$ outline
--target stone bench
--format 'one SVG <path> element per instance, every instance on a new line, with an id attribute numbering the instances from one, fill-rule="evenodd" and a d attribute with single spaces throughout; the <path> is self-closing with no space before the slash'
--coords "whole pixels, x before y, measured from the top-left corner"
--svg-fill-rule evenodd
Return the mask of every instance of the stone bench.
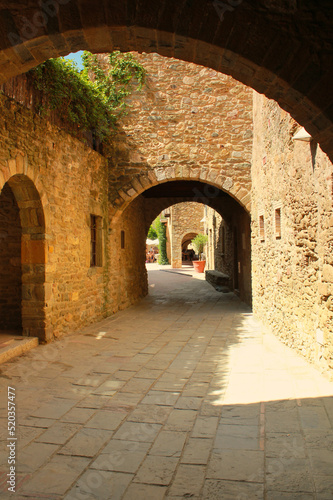
<path id="1" fill-rule="evenodd" d="M 218 291 L 224 292 L 228 292 L 231 291 L 230 288 L 230 277 L 227 275 L 221 272 L 214 270 L 206 270 L 205 273 L 205 277 L 206 281 L 210 284 Z"/>

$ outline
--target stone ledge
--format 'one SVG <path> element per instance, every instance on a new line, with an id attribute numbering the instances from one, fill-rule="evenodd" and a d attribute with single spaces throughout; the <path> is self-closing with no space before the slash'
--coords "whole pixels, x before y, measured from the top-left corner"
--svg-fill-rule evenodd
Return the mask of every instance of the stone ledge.
<path id="1" fill-rule="evenodd" d="M 27 337 L 15 335 L 11 336 L 9 335 L 5 335 L 5 338 L 0 347 L 0 364 L 4 363 L 13 358 L 21 355 L 39 345 L 38 337 Z"/>
<path id="2" fill-rule="evenodd" d="M 231 291 L 230 288 L 230 277 L 227 275 L 221 272 L 213 270 L 206 270 L 205 273 L 205 277 L 206 281 L 219 291 L 226 292 Z"/>

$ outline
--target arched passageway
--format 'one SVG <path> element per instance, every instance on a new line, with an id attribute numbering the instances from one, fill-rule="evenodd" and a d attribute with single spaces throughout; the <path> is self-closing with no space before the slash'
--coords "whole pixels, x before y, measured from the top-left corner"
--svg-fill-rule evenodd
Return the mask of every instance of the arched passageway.
<path id="1" fill-rule="evenodd" d="M 45 340 L 45 269 L 46 259 L 44 214 L 39 194 L 32 181 L 26 175 L 14 175 L 5 184 L 0 195 L 0 331 L 15 331 L 27 336 L 35 336 L 41 340 Z"/>
<path id="2" fill-rule="evenodd" d="M 51 57 L 58 57 L 84 48 L 96 53 L 111 51 L 115 49 L 153 52 L 210 67 L 229 75 L 275 100 L 312 134 L 315 139 L 332 159 L 333 151 L 332 125 L 333 107 L 333 96 L 331 92 L 332 68 L 332 21 L 333 7 L 326 1 L 322 7 L 314 0 L 296 3 L 278 0 L 273 3 L 262 0 L 247 2 L 241 0 L 221 2 L 209 0 L 193 0 L 152 2 L 148 0 L 131 2 L 115 1 L 102 2 L 73 0 L 56 0 L 49 2 L 32 0 L 27 3 L 20 1 L 15 3 L 7 1 L 2 2 L 0 14 L 1 33 L 0 38 L 0 77 L 2 81 L 24 72 Z"/>
<path id="3" fill-rule="evenodd" d="M 194 239 L 197 235 L 199 233 L 191 232 L 184 235 L 181 242 L 182 260 L 185 261 L 192 261 L 191 254 L 185 253 L 189 250 L 189 246 L 191 246 L 192 239 Z"/>
<path id="4" fill-rule="evenodd" d="M 137 196 L 117 218 L 112 232 L 114 236 L 109 243 L 111 253 L 113 252 L 115 263 L 118 257 L 120 293 L 125 294 L 126 284 L 131 283 L 131 290 L 135 298 L 135 290 L 139 296 L 146 284 L 145 254 L 145 241 L 149 226 L 160 212 L 171 206 L 180 206 L 185 202 L 190 202 L 195 205 L 199 204 L 211 207 L 219 213 L 223 219 L 230 243 L 224 257 L 224 266 L 221 270 L 230 274 L 230 285 L 232 289 L 238 289 L 241 299 L 250 304 L 251 300 L 251 259 L 250 216 L 240 204 L 228 194 L 207 183 L 202 183 L 198 181 L 173 181 L 159 184 L 145 191 L 141 195 Z M 178 250 L 178 262 L 176 258 L 173 267 L 181 267 L 181 246 L 183 235 L 187 232 L 182 221 L 179 235 L 171 245 L 175 244 Z M 124 252 L 116 252 L 121 245 L 121 231 L 125 232 L 126 248 Z M 233 279 L 236 272 L 237 280 Z"/>
<path id="5" fill-rule="evenodd" d="M 281 0 L 223 3 L 229 7 L 224 13 L 216 8 L 217 2 L 195 0 L 178 2 L 104 2 L 56 0 L 52 4 L 55 10 L 46 12 L 51 3 L 32 0 L 27 4 L 3 2 L 0 16 L 1 80 L 20 73 L 48 58 L 84 48 L 97 52 L 115 49 L 154 52 L 201 64 L 232 76 L 275 100 L 312 134 L 314 138 L 333 159 L 331 82 L 332 78 L 332 6 L 326 6 L 319 13 L 318 2 L 310 1 L 287 4 Z M 253 215 L 254 240 L 258 249 L 257 282 L 256 303 L 265 305 L 263 317 L 272 318 L 279 329 L 285 330 L 287 324 L 296 326 L 295 338 L 303 350 L 303 331 L 309 331 L 309 349 L 317 354 L 323 347 L 316 344 L 317 326 L 321 327 L 331 347 L 331 320 L 330 302 L 332 275 L 331 247 L 326 223 L 331 215 L 331 197 L 325 205 L 319 202 L 323 195 L 316 191 L 319 181 L 333 178 L 328 166 L 316 171 L 313 149 L 305 154 L 312 159 L 312 169 L 301 169 L 298 165 L 289 169 L 279 168 L 290 164 L 290 152 L 295 123 L 281 137 L 274 127 L 281 126 L 280 109 L 257 115 L 256 168 L 261 181 L 257 182 Z M 102 217 L 109 209 L 109 222 L 118 210 L 120 217 L 126 205 L 132 205 L 125 218 L 125 226 L 132 229 L 134 220 L 145 216 L 144 193 L 148 188 L 179 175 L 185 180 L 193 178 L 209 182 L 215 182 L 201 167 L 197 169 L 167 167 L 162 154 L 161 168 L 151 169 L 144 176 L 138 164 L 129 174 L 134 180 L 133 184 L 121 183 L 111 212 L 110 206 L 112 201 L 104 189 L 106 176 L 103 167 L 95 169 L 93 182 L 89 186 L 90 170 L 85 171 L 84 182 L 68 183 L 74 176 L 67 176 L 67 157 L 64 157 L 68 203 L 64 203 L 60 187 L 60 200 L 52 208 L 53 213 L 66 212 L 61 220 L 62 227 L 68 228 L 67 211 L 73 209 L 73 218 L 80 229 L 68 245 L 57 242 L 59 255 L 67 257 L 54 267 L 53 283 L 59 283 L 58 276 L 64 272 L 66 261 L 66 279 L 73 280 L 72 252 L 78 247 L 82 252 L 77 259 L 75 291 L 69 296 L 66 290 L 57 290 L 54 318 L 56 333 L 78 327 L 103 314 L 109 314 L 128 305 L 143 295 L 146 289 L 139 248 L 143 229 L 136 228 L 126 239 L 122 249 L 120 231 L 118 244 L 118 221 L 105 228 L 111 234 L 107 264 L 104 268 L 88 269 L 90 217 Z M 38 151 L 33 160 L 37 175 L 46 182 L 46 192 L 54 194 L 53 178 L 62 187 L 65 178 L 56 178 L 60 170 L 54 140 L 44 142 L 50 146 L 42 166 L 39 144 L 35 147 L 37 121 L 32 125 L 33 134 L 15 134 L 24 120 L 29 121 L 25 112 L 16 113 L 17 121 L 8 116 L 15 112 L 13 103 L 7 106 L 4 98 L 3 113 L 9 117 L 3 121 L 4 165 L 7 161 L 7 150 L 17 156 L 17 147 L 32 160 L 30 150 Z M 306 186 L 310 191 L 308 198 L 317 193 L 311 202 L 323 212 L 318 252 L 311 253 L 314 245 L 312 230 L 307 243 L 308 213 L 304 217 L 304 228 L 299 226 L 299 213 L 287 224 L 286 241 L 273 234 L 277 213 L 282 214 L 282 236 L 284 210 L 280 198 L 285 201 L 287 217 L 290 206 L 295 208 L 294 197 L 303 201 Z M 282 242 L 289 260 L 290 245 L 295 253 L 294 265 L 281 262 L 281 269 L 276 269 L 275 246 Z M 286 320 L 286 313 L 294 312 L 294 282 L 299 284 L 299 321 L 291 314 Z M 86 204 L 83 209 L 75 201 L 73 185 L 84 188 Z M 304 307 L 304 282 L 312 289 L 308 307 Z M 309 279 L 299 279 L 298 266 L 304 261 Z M 286 296 L 282 308 L 281 293 L 276 294 L 273 313 L 270 285 L 274 292 L 283 290 Z M 248 211 L 251 194 L 249 189 L 241 198 Z M 265 222 L 266 237 L 259 237 L 260 222 Z M 242 235 L 237 237 L 237 253 L 243 246 Z M 273 185 L 275 207 L 267 194 Z M 125 257 L 132 263 L 129 269 L 122 269 Z M 133 239 L 130 258 L 125 245 Z M 70 155 L 79 157 L 71 144 L 68 148 Z M 298 254 L 300 244 L 304 246 L 303 261 Z M 272 184 L 272 171 L 276 165 L 276 182 Z M 302 316 L 311 316 L 308 324 L 302 324 Z M 275 145 L 279 136 L 281 144 L 278 156 Z M 85 152 L 77 163 L 82 167 L 84 157 L 89 159 Z M 107 274 L 112 267 L 114 271 L 107 285 Z M 273 266 L 262 266 L 268 256 Z M 327 183 L 320 188 L 327 198 Z M 319 226 L 317 217 L 311 215 L 312 222 Z M 309 181 L 311 171 L 316 190 Z M 293 235 L 302 236 L 302 241 L 296 241 Z M 101 166 L 102 162 L 94 156 L 94 162 Z M 237 197 L 235 188 L 231 193 Z"/>

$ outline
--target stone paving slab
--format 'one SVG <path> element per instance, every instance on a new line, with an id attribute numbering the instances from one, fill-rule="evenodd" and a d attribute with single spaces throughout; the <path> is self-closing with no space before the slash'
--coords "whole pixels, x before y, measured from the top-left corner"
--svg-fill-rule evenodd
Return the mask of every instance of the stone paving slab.
<path id="1" fill-rule="evenodd" d="M 0 418 L 0 498 L 81 500 L 79 499 L 172 500 L 183 498 L 202 499 L 253 500 L 333 499 L 333 385 L 302 358 L 267 332 L 256 322 L 248 308 L 233 295 L 219 293 L 201 279 L 189 279 L 189 273 L 162 272 L 156 265 L 150 273 L 150 295 L 138 304 L 125 311 L 48 345 L 42 345 L 26 354 L 1 365 Z M 16 436 L 16 494 L 7 491 L 8 456 L 8 437 L 6 413 L 8 384 L 16 389 L 17 427 Z"/>

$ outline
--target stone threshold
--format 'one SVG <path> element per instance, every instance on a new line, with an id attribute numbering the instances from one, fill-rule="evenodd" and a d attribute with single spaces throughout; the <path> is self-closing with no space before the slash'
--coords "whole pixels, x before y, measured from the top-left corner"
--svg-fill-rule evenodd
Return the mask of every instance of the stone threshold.
<path id="1" fill-rule="evenodd" d="M 26 337 L 21 335 L 15 334 L 0 333 L 0 364 L 4 363 L 13 358 L 21 355 L 39 345 L 38 337 Z"/>

